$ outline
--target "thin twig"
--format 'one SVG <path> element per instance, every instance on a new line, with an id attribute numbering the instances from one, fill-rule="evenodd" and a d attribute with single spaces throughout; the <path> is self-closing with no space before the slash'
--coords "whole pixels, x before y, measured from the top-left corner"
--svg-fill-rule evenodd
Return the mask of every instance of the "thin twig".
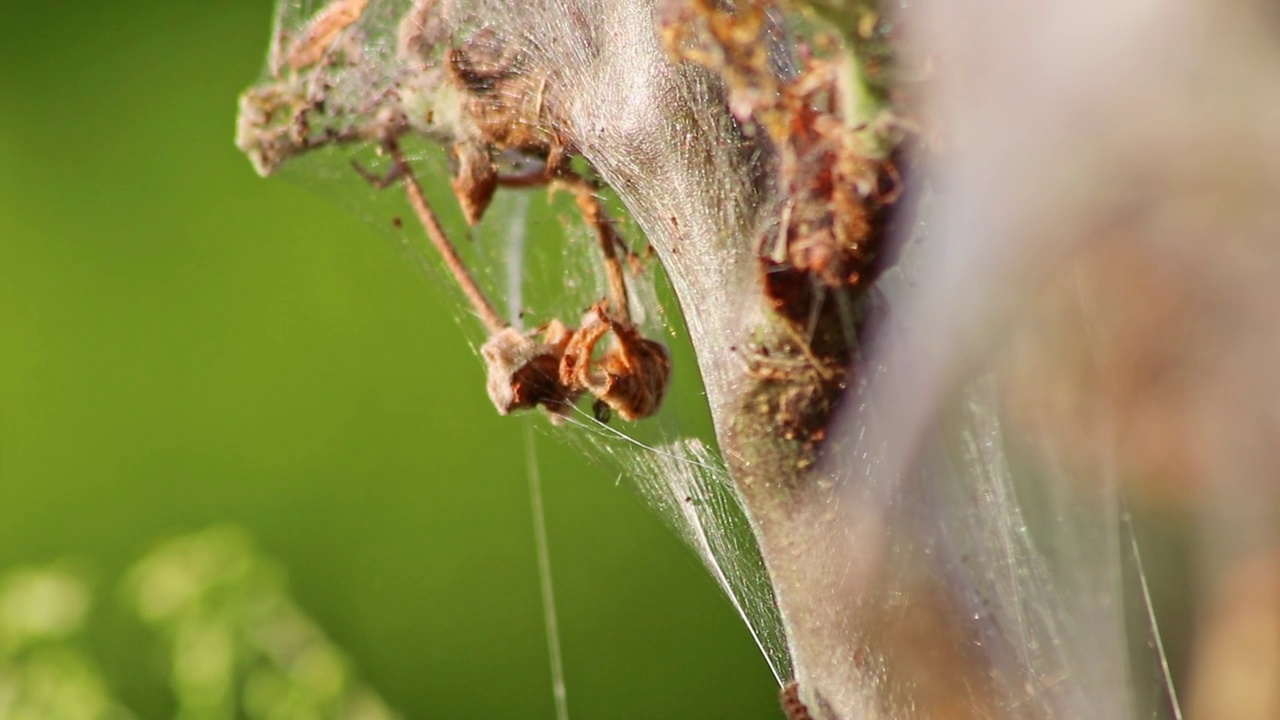
<path id="1" fill-rule="evenodd" d="M 593 185 L 581 177 L 568 171 L 561 171 L 554 182 L 570 191 L 585 220 L 595 230 L 604 257 L 606 273 L 609 286 L 609 304 L 615 318 L 630 323 L 629 300 L 623 267 L 618 255 L 618 247 L 626 247 L 605 211 Z"/>
<path id="2" fill-rule="evenodd" d="M 394 173 L 402 178 L 409 201 L 433 245 L 443 258 L 450 272 L 490 333 L 495 333 L 508 326 L 495 309 L 466 268 L 453 245 L 445 234 L 429 204 L 411 168 L 397 144 L 390 141 L 385 145 L 395 164 Z"/>

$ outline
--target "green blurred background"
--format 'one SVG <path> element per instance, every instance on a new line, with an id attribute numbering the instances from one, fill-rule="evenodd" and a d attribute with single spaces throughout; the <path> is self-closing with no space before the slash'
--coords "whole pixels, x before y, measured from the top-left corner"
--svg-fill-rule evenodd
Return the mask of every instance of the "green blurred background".
<path id="1" fill-rule="evenodd" d="M 360 675 L 407 718 L 545 718 L 554 715 L 527 491 L 523 421 L 497 417 L 484 396 L 481 366 L 456 325 L 451 297 L 433 288 L 388 240 L 333 204 L 283 180 L 260 180 L 232 144 L 236 95 L 257 77 L 267 43 L 271 2 L 8 3 L 0 28 L 0 570 L 72 557 L 95 580 L 98 602 L 88 641 L 116 695 L 144 718 L 171 715 L 164 665 L 142 630 L 123 616 L 113 590 L 122 570 L 160 539 L 226 521 L 243 526 L 288 573 L 292 595 L 352 660 Z M 695 560 L 610 468 L 540 434 L 538 444 L 573 718 L 777 718 L 776 687 L 747 633 Z"/>

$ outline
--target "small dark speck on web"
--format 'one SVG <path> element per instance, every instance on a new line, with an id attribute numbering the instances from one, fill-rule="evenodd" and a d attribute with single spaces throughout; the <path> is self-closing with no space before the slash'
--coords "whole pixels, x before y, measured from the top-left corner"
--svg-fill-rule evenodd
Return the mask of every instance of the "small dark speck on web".
<path id="1" fill-rule="evenodd" d="M 391 223 L 394 228 L 399 229 L 403 228 L 403 222 L 401 218 L 397 216 L 391 218 Z"/>
<path id="2" fill-rule="evenodd" d="M 593 404 L 592 408 L 595 419 L 602 424 L 608 424 L 612 417 L 612 410 L 609 405 L 599 398 Z"/>

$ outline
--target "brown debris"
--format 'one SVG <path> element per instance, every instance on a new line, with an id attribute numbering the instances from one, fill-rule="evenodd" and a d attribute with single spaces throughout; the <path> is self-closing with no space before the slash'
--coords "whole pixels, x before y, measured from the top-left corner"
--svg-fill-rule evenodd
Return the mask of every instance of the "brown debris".
<path id="1" fill-rule="evenodd" d="M 770 57 L 769 50 L 784 29 L 776 19 L 781 11 L 768 0 L 729 4 L 708 0 L 669 0 L 660 9 L 662 41 L 674 59 L 702 64 L 723 78 L 729 109 L 748 133 L 762 134 L 772 144 L 774 183 L 780 197 L 777 220 L 766 236 L 759 238 L 758 253 L 765 299 L 783 321 L 781 331 L 748 354 L 748 373 L 758 382 L 757 392 L 745 402 L 768 413 L 780 438 L 800 444 L 803 459 L 810 460 L 825 437 L 825 427 L 845 387 L 865 309 L 863 301 L 875 278 L 895 259 L 890 230 L 897 206 L 904 193 L 901 167 L 906 153 L 896 150 L 886 154 L 875 145 L 879 131 L 841 117 L 841 88 L 838 81 L 839 39 L 833 34 L 817 33 L 811 42 L 796 43 L 796 57 Z"/>
<path id="2" fill-rule="evenodd" d="M 467 223 L 471 225 L 478 223 L 490 204 L 498 186 L 498 172 L 487 147 L 475 141 L 464 141 L 454 145 L 452 155 L 455 165 L 451 186 L 458 200 Z"/>
<path id="3" fill-rule="evenodd" d="M 782 709 L 787 720 L 813 720 L 813 716 L 809 712 L 799 695 L 799 684 L 793 680 L 785 684 L 781 690 L 780 697 Z"/>
<path id="4" fill-rule="evenodd" d="M 597 304 L 584 320 L 583 325 L 566 347 L 560 367 L 560 379 L 565 386 L 588 390 L 625 420 L 635 420 L 655 414 L 660 407 L 670 378 L 670 358 L 664 345 L 646 338 L 630 323 L 609 317 L 602 304 Z M 611 331 L 616 339 L 592 369 L 592 356 L 598 342 Z"/>
<path id="5" fill-rule="evenodd" d="M 566 416 L 582 393 L 589 393 L 597 399 L 593 411 L 598 421 L 605 422 L 614 412 L 628 422 L 651 416 L 659 410 L 670 378 L 670 358 L 664 346 L 646 338 L 628 322 L 612 318 L 606 313 L 603 303 L 598 303 L 586 317 L 582 328 L 574 330 L 555 320 L 527 335 L 509 327 L 494 333 L 480 350 L 488 369 L 488 393 L 500 414 L 541 406 L 557 417 Z M 596 359 L 596 346 L 611 331 L 615 341 Z"/>
<path id="6" fill-rule="evenodd" d="M 560 377 L 562 360 L 566 346 L 574 336 L 574 332 L 558 321 L 553 321 L 529 334 L 524 334 L 508 326 L 492 335 L 481 348 L 481 355 L 486 364 L 488 377 L 487 388 L 491 400 L 500 414 L 506 415 L 513 411 L 541 406 L 556 416 L 565 415 L 580 392 L 561 382 Z"/>
<path id="7" fill-rule="evenodd" d="M 456 86 L 468 95 L 464 107 L 477 140 L 497 151 L 509 150 L 547 161 L 549 171 L 557 168 L 565 153 L 564 142 L 556 131 L 545 103 L 547 77 L 528 72 L 526 60 L 491 31 L 481 29 L 448 51 L 444 60 L 450 77 Z"/>
<path id="8" fill-rule="evenodd" d="M 777 152 L 777 186 L 784 196 L 776 237 L 762 241 L 761 261 L 775 309 L 792 321 L 808 320 L 815 297 L 806 284 L 862 293 L 884 265 L 877 260 L 883 249 L 890 210 L 903 193 L 897 158 L 878 158 L 866 139 L 866 128 L 852 127 L 838 116 L 840 95 L 834 61 L 804 52 L 794 77 L 784 77 L 767 54 L 771 34 L 782 30 L 772 26 L 769 3 L 745 3 L 729 9 L 711 0 L 690 0 L 667 5 L 661 39 L 675 58 L 701 64 L 719 73 L 725 82 L 731 112 L 744 124 L 764 130 Z M 836 40 L 820 37 L 814 44 L 832 44 Z"/>
<path id="9" fill-rule="evenodd" d="M 359 20 L 369 0 L 334 0 L 330 4 L 317 13 L 308 24 L 302 36 L 292 43 L 286 53 L 285 59 L 289 67 L 296 71 L 317 64 L 329 53 L 330 49 L 343 31 Z"/>

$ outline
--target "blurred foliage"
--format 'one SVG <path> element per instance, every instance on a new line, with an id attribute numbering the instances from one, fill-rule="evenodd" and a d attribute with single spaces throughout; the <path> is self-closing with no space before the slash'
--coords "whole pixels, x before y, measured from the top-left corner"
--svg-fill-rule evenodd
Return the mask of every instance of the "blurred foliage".
<path id="1" fill-rule="evenodd" d="M 329 202 L 284 181 L 261 181 L 231 142 L 237 94 L 257 76 L 266 50 L 272 2 L 177 3 L 151 0 L 134 3 L 11 4 L 0 27 L 0 569 L 76 558 L 76 582 L 103 588 L 159 539 L 225 522 L 246 528 L 291 577 L 291 596 L 348 658 L 321 675 L 355 668 L 404 717 L 551 718 L 553 710 L 531 529 L 521 420 L 496 417 L 485 398 L 481 366 L 457 326 L 455 304 L 417 271 L 392 242 Z M 752 641 L 698 564 L 610 468 L 538 435 L 571 713 L 574 718 L 777 718 L 773 682 Z M 111 712 L 113 697 L 143 718 L 211 717 L 182 686 L 171 687 L 169 655 L 187 642 L 173 619 L 151 626 L 98 602 L 85 609 L 73 641 L 43 644 L 51 654 L 22 672 L 57 664 L 72 669 L 87 708 Z M 269 705 L 297 690 L 274 652 L 258 646 L 251 662 L 265 672 L 257 696 Z M 214 612 L 203 630 L 247 644 L 248 625 L 233 630 Z M 249 657 L 236 656 L 233 673 L 247 673 Z M 153 642 L 157 630 L 171 647 L 163 653 Z"/>
<path id="2" fill-rule="evenodd" d="M 242 531 L 225 525 L 171 540 L 159 546 L 129 569 L 122 587 L 127 606 L 149 629 L 145 651 L 164 645 L 177 717 L 187 720 L 215 720 L 243 717 L 253 720 L 298 720 L 328 718 L 347 720 L 392 720 L 396 717 L 377 694 L 354 679 L 349 662 L 288 596 L 276 565 L 257 554 Z M 55 565 L 44 568 L 13 570 L 0 583 L 0 717 L 38 720 L 124 720 L 135 717 L 111 696 L 110 688 L 83 637 L 91 596 L 87 582 L 73 572 Z"/>
<path id="3" fill-rule="evenodd" d="M 83 646 L 82 632 L 91 596 L 86 583 L 72 569 L 56 566 L 17 569 L 0 578 L 0 718 L 16 720 L 127 720 L 134 716 L 113 701 L 100 668 Z"/>
<path id="4" fill-rule="evenodd" d="M 245 716 L 259 720 L 282 720 L 286 718 L 344 718 L 350 720 L 391 720 L 397 716 L 386 709 L 378 696 L 352 679 L 348 661 L 285 593 L 279 568 L 256 554 L 244 534 L 235 528 L 220 527 L 166 542 L 129 570 L 125 595 L 141 619 L 168 642 L 171 668 L 171 682 L 180 717 L 191 720 L 218 720 L 238 717 L 241 706 Z"/>

